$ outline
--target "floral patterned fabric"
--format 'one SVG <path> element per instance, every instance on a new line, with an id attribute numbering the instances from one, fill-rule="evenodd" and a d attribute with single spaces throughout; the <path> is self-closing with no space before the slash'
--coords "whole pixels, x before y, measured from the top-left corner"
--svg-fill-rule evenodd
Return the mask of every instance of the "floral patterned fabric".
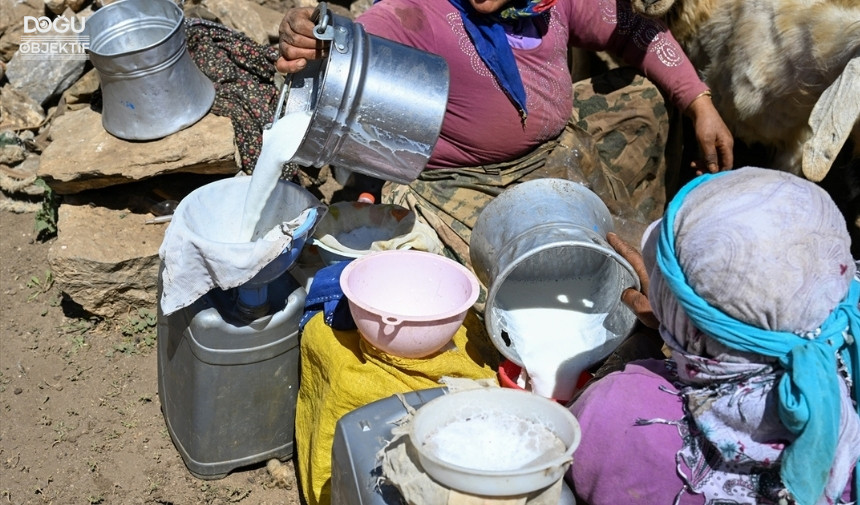
<path id="1" fill-rule="evenodd" d="M 511 6 L 501 10 L 499 14 L 502 19 L 516 19 L 534 16 L 550 9 L 555 4 L 557 0 L 529 0 L 524 7 Z"/>
<path id="2" fill-rule="evenodd" d="M 799 395 L 792 367 L 799 355 L 789 353 L 786 357 L 766 353 L 766 338 L 779 339 L 779 343 L 813 342 L 832 312 L 852 292 L 848 290 L 856 271 L 845 221 L 829 196 L 814 184 L 784 172 L 746 167 L 710 179 L 687 193 L 674 218 L 674 247 L 687 285 L 711 307 L 727 315 L 726 320 L 746 323 L 741 347 L 727 344 L 716 325 L 709 335 L 692 322 L 670 284 L 663 264 L 651 267 L 650 299 L 655 314 L 661 322 L 661 333 L 676 363 L 688 412 L 699 434 L 699 444 L 687 445 L 681 456 L 707 462 L 707 471 L 689 479 L 687 486 L 716 500 L 731 497 L 737 503 L 767 503 L 797 498 L 799 503 L 833 503 L 841 494 L 860 454 L 860 418 L 850 396 L 851 377 L 837 370 L 839 340 L 846 349 L 856 345 L 851 337 L 834 338 L 829 360 L 809 362 L 798 372 L 807 378 L 822 376 L 821 384 L 832 384 L 832 403 L 822 402 L 828 390 L 821 386 L 814 397 L 797 399 L 809 411 L 802 429 L 790 430 L 792 420 L 785 411 L 785 384 L 792 384 Z M 802 437 L 816 436 L 814 420 L 823 418 L 827 423 L 821 441 L 806 447 Z M 643 247 L 644 258 L 655 258 L 655 233 L 650 234 Z M 792 451 L 799 450 L 800 467 L 789 473 Z M 762 478 L 778 467 L 782 481 Z M 716 449 L 711 460 L 696 446 Z M 735 491 L 728 493 L 724 488 L 726 478 L 734 482 Z M 850 329 L 843 327 L 833 328 L 842 336 Z M 832 445 L 828 450 L 824 440 L 832 437 Z M 848 310 L 857 316 L 856 305 Z"/>
<path id="3" fill-rule="evenodd" d="M 809 485 L 814 474 L 823 477 L 815 495 L 795 496 L 789 490 L 793 475 L 784 473 L 788 451 L 801 447 L 797 433 L 789 430 L 778 409 L 782 401 L 780 390 L 788 365 L 778 358 L 732 348 L 694 326 L 655 262 L 659 225 L 646 230 L 641 253 L 650 272 L 649 300 L 661 325 L 660 333 L 672 356 L 662 363 L 633 361 L 623 371 L 611 373 L 587 388 L 571 407 L 582 427 L 582 442 L 570 471 L 578 495 L 589 505 L 673 503 L 687 505 L 829 505 L 853 500 L 851 476 L 860 455 L 860 417 L 851 398 L 857 394 L 843 354 L 832 351 L 833 373 L 826 367 L 807 367 L 800 372 L 833 379 L 838 400 L 829 410 L 812 412 L 834 421 L 835 449 L 824 462 L 817 458 L 820 448 L 803 449 L 803 485 Z M 688 285 L 715 308 L 763 331 L 783 331 L 802 338 L 813 338 L 843 300 L 852 300 L 854 315 L 858 309 L 853 288 L 860 279 L 844 220 L 832 200 L 816 185 L 780 171 L 743 168 L 713 179 L 688 193 L 675 216 L 675 248 Z M 824 405 L 814 401 L 804 402 L 812 410 Z M 846 328 L 845 346 L 855 346 Z"/>
<path id="4" fill-rule="evenodd" d="M 275 70 L 274 64 L 278 57 L 277 46 L 264 46 L 255 42 L 244 34 L 217 23 L 197 18 L 186 18 L 186 37 L 189 54 L 200 69 L 214 83 L 216 94 L 211 113 L 231 118 L 235 140 L 240 158 L 241 170 L 248 174 L 252 173 L 262 147 L 262 131 L 273 119 L 279 92 L 274 82 Z"/>

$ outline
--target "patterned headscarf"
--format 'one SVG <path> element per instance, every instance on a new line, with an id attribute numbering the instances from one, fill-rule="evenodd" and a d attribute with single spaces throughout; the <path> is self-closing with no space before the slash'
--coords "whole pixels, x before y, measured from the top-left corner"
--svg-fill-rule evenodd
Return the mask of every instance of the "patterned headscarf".
<path id="1" fill-rule="evenodd" d="M 550 9 L 558 0 L 529 0 L 524 7 L 518 7 L 512 6 L 504 8 L 498 15 L 503 19 L 516 19 L 526 17 L 531 17 L 542 13 Z"/>
<path id="2" fill-rule="evenodd" d="M 767 439 L 754 433 L 763 425 L 737 414 L 740 399 L 749 396 L 754 384 L 764 390 L 756 398 L 766 419 L 766 400 L 774 390 L 779 421 L 793 439 L 781 454 L 780 478 L 797 503 L 809 505 L 838 496 L 844 488 L 850 468 L 860 455 L 860 417 L 850 400 L 839 366 L 856 388 L 860 385 L 860 357 L 855 336 L 860 337 L 860 282 L 854 279 L 856 267 L 850 253 L 850 240 L 844 219 L 827 193 L 809 181 L 783 172 L 750 167 L 696 178 L 678 193 L 666 211 L 657 236 L 656 268 L 652 268 L 650 298 L 663 335 L 679 365 L 679 376 L 691 386 L 685 391 L 686 403 L 701 431 L 717 445 L 742 437 L 724 431 L 747 431 L 753 444 Z M 759 448 L 741 447 L 752 460 L 768 451 L 765 443 Z M 726 387 L 719 377 L 732 377 L 737 388 Z M 769 457 L 759 457 L 760 468 L 773 464 Z M 734 422 L 713 426 L 731 417 Z"/>
<path id="3" fill-rule="evenodd" d="M 476 12 L 468 0 L 449 0 L 460 12 L 464 27 L 476 48 L 477 52 L 519 111 L 524 122 L 527 114 L 525 89 L 520 76 L 512 50 L 508 42 L 503 22 L 537 16 L 549 10 L 558 0 L 527 0 L 525 6 L 521 7 L 510 6 L 503 9 L 497 14 L 484 15 Z"/>

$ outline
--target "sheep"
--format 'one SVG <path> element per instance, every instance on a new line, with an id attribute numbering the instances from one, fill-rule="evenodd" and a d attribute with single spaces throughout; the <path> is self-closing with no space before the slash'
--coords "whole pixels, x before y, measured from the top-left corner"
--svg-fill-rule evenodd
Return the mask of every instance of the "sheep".
<path id="1" fill-rule="evenodd" d="M 825 178 L 841 148 L 852 149 L 851 159 L 860 156 L 860 8 L 860 0 L 631 0 L 634 11 L 647 17 L 661 19 L 677 39 L 712 91 L 715 105 L 736 137 L 747 145 L 761 144 L 771 153 L 771 168 L 784 170 L 817 182 Z"/>

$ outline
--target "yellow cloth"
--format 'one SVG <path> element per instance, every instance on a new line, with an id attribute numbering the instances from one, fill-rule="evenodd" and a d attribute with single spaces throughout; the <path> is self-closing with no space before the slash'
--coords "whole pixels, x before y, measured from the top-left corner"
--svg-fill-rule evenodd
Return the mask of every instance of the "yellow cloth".
<path id="1" fill-rule="evenodd" d="M 300 344 L 301 376 L 296 409 L 296 456 L 303 495 L 308 505 L 329 505 L 331 501 L 331 454 L 336 422 L 345 414 L 357 408 L 394 394 L 437 387 L 442 377 L 459 377 L 473 379 L 496 379 L 500 356 L 487 335 L 483 324 L 471 309 L 464 322 L 447 347 L 432 356 L 421 359 L 409 359 L 394 357 L 378 351 L 361 338 L 357 330 L 337 331 L 326 325 L 321 312 L 309 320 L 303 331 Z"/>

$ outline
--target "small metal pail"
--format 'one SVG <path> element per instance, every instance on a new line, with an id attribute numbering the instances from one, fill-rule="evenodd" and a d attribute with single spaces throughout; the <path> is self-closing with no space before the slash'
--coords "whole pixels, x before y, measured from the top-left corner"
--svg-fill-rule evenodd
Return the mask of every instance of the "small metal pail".
<path id="1" fill-rule="evenodd" d="M 605 357 L 631 332 L 637 317 L 620 299 L 622 291 L 628 287 L 639 288 L 639 279 L 631 265 L 607 243 L 606 234 L 614 229 L 611 214 L 598 196 L 581 184 L 561 179 L 546 178 L 524 182 L 505 191 L 489 203 L 481 213 L 473 229 L 470 244 L 470 258 L 477 276 L 489 291 L 485 307 L 485 324 L 493 343 L 505 357 L 522 367 L 523 363 L 509 333 L 513 311 L 532 308 L 552 310 L 607 314 L 603 324 L 606 340 L 592 353 L 597 360 Z M 561 337 L 570 328 L 553 327 Z"/>
<path id="2" fill-rule="evenodd" d="M 171 0 L 120 0 L 101 8 L 88 18 L 82 35 L 89 37 L 88 55 L 98 72 L 103 96 L 102 123 L 105 130 L 119 138 L 130 140 L 147 140 L 158 139 L 194 124 L 209 111 L 215 96 L 214 85 L 197 67 L 187 52 L 183 11 Z"/>
<path id="3" fill-rule="evenodd" d="M 304 138 L 291 161 L 307 166 L 321 167 L 327 164 L 389 181 L 407 184 L 415 180 L 425 166 L 438 139 L 447 103 L 449 88 L 449 71 L 447 63 L 442 57 L 366 33 L 361 25 L 331 13 L 322 1 L 313 15 L 317 20 L 315 35 L 318 39 L 331 41 L 328 58 L 310 61 L 305 69 L 289 76 L 282 98 L 285 112 L 311 111 L 312 117 Z"/>

